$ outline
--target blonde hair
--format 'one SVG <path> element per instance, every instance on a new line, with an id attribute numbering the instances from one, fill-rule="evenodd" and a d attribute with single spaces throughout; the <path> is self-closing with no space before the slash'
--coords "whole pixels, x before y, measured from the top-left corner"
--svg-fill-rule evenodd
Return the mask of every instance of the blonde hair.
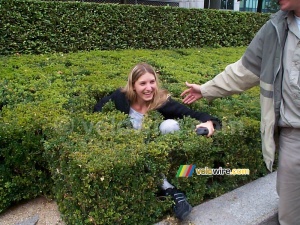
<path id="1" fill-rule="evenodd" d="M 157 74 L 152 66 L 146 63 L 140 63 L 135 66 L 132 69 L 128 76 L 128 80 L 126 85 L 122 90 L 125 94 L 128 99 L 131 103 L 135 102 L 137 98 L 136 92 L 135 92 L 133 87 L 135 83 L 140 77 L 146 73 L 150 73 L 150 74 L 154 75 L 156 81 L 157 87 L 155 91 L 153 99 L 150 101 L 149 105 L 148 110 L 154 110 L 158 108 L 164 104 L 167 100 L 169 96 L 169 95 L 168 91 L 160 88 L 159 80 L 158 78 L 158 74 Z"/>

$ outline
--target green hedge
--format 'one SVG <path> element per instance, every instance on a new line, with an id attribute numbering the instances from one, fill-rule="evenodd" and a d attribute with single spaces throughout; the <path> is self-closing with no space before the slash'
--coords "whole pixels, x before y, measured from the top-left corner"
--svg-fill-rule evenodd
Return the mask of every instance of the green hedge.
<path id="1" fill-rule="evenodd" d="M 45 142 L 45 148 L 55 182 L 54 192 L 65 221 L 70 224 L 152 224 L 162 219 L 165 215 L 172 214 L 170 199 L 163 201 L 156 196 L 161 173 L 165 173 L 171 182 L 186 192 L 192 205 L 200 204 L 204 199 L 212 198 L 260 176 L 264 170 L 264 165 L 260 159 L 261 155 L 259 141 L 249 145 L 249 141 L 258 140 L 260 135 L 256 131 L 259 127 L 258 123 L 240 122 L 245 125 L 242 134 L 227 132 L 217 134 L 213 140 L 197 136 L 193 130 L 195 122 L 187 119 L 180 121 L 181 131 L 174 134 L 161 136 L 158 130 L 160 119 L 155 115 L 149 115 L 146 128 L 139 132 L 120 126 L 126 117 L 119 113 L 114 112 L 103 115 L 89 115 L 81 119 L 72 120 L 76 128 L 68 135 L 61 135 Z M 229 168 L 250 168 L 251 176 L 193 176 L 189 178 L 175 178 L 179 166 L 184 164 L 194 164 L 201 168 L 207 167 L 214 168 L 221 166 Z M 82 125 L 83 120 L 89 127 L 89 133 Z M 94 126 L 99 122 L 99 126 Z"/>
<path id="2" fill-rule="evenodd" d="M 127 116 L 114 110 L 114 104 L 108 104 L 103 113 L 92 113 L 92 109 L 97 100 L 125 83 L 130 69 L 136 62 L 145 61 L 155 66 L 159 72 L 163 85 L 171 91 L 173 97 L 181 101 L 180 93 L 185 89 L 184 81 L 203 83 L 227 65 L 240 57 L 245 48 L 227 48 L 219 49 L 203 48 L 199 49 L 100 51 L 66 54 L 28 55 L 1 56 L 0 66 L 0 170 L 0 211 L 4 210 L 10 205 L 23 199 L 29 199 L 39 195 L 46 195 L 56 199 L 64 219 L 69 224 L 152 224 L 173 213 L 171 199 L 162 200 L 156 196 L 160 179 L 160 173 L 164 173 L 172 183 L 185 191 L 192 205 L 196 205 L 206 200 L 220 195 L 267 173 L 262 157 L 259 126 L 259 91 L 257 87 L 244 93 L 209 103 L 204 100 L 190 105 L 194 109 L 209 112 L 223 120 L 223 130 L 216 133 L 213 138 L 200 137 L 195 134 L 194 127 L 197 122 L 190 118 L 180 119 L 181 130 L 173 134 L 159 135 L 158 126 L 162 119 L 158 113 L 150 113 L 147 117 L 144 129 L 140 132 L 130 129 L 130 124 Z M 217 168 L 250 168 L 250 176 L 193 176 L 189 178 L 177 178 L 176 174 L 179 166 L 193 164 L 200 168 L 206 167 Z"/>
<path id="3" fill-rule="evenodd" d="M 26 199 L 31 199 L 40 195 L 45 195 L 47 196 L 51 194 L 52 181 L 49 169 L 47 166 L 47 160 L 43 157 L 44 149 L 42 140 L 44 139 L 43 128 L 48 116 L 50 120 L 49 111 L 44 107 L 38 106 L 31 103 L 27 103 L 25 104 L 18 104 L 12 109 L 4 108 L 0 114 L 0 172 L 0 212 L 13 203 Z"/>
<path id="4" fill-rule="evenodd" d="M 53 52 L 70 52 L 94 50 L 137 49 L 151 49 L 184 48 L 210 46 L 218 47 L 243 46 L 248 45 L 254 35 L 269 17 L 269 14 L 264 14 L 228 11 L 178 8 L 174 7 L 159 7 L 136 5 L 125 5 L 71 2 L 48 2 L 21 0 L 2 0 L 0 4 L 0 19 L 2 28 L 0 30 L 0 55 L 16 54 L 37 54 Z"/>

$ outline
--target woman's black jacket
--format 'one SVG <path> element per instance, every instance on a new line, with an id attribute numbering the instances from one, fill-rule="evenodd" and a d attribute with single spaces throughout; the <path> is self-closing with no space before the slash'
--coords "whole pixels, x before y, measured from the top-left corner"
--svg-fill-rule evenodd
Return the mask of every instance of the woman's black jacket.
<path id="1" fill-rule="evenodd" d="M 163 115 L 164 119 L 181 119 L 185 116 L 189 116 L 202 122 L 206 122 L 210 120 L 213 122 L 215 129 L 221 129 L 221 122 L 218 118 L 210 116 L 208 113 L 195 111 L 169 97 L 167 101 L 160 107 L 156 110 L 159 112 Z M 121 92 L 121 89 L 118 89 L 115 91 L 110 95 L 103 98 L 96 104 L 94 108 L 94 112 L 100 112 L 105 104 L 111 100 L 111 101 L 115 103 L 116 109 L 126 114 L 129 114 L 130 108 L 130 103 L 128 99 L 126 97 L 125 93 Z"/>

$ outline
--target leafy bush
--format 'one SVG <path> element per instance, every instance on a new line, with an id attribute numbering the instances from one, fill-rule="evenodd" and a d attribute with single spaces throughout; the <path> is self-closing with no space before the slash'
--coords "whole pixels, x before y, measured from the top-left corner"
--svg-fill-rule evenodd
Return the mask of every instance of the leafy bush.
<path id="1" fill-rule="evenodd" d="M 15 202 L 42 194 L 56 199 L 64 219 L 69 224 L 152 224 L 171 213 L 172 200 L 168 198 L 163 201 L 156 196 L 162 173 L 179 188 L 185 191 L 192 205 L 197 205 L 209 198 L 213 198 L 261 176 L 267 173 L 262 159 L 259 126 L 259 90 L 254 88 L 242 94 L 209 102 L 199 101 L 189 106 L 196 110 L 209 112 L 223 120 L 223 130 L 216 133 L 213 138 L 200 137 L 195 134 L 194 127 L 198 122 L 190 118 L 179 120 L 181 130 L 173 134 L 159 135 L 158 126 L 162 120 L 161 115 L 155 112 L 149 113 L 142 131 L 133 130 L 127 116 L 115 110 L 113 104 L 107 104 L 103 113 L 91 113 L 96 101 L 117 88 L 125 84 L 128 72 L 135 63 L 144 61 L 154 65 L 159 72 L 164 87 L 168 88 L 175 99 L 181 100 L 180 94 L 185 88 L 184 81 L 203 83 L 221 70 L 229 63 L 238 59 L 246 48 L 227 48 L 219 49 L 204 48 L 198 49 L 98 51 L 67 54 L 60 53 L 43 55 L 18 55 L 1 57 L 0 70 L 0 148 L 0 210 L 2 211 Z M 207 167 L 246 168 L 250 169 L 250 176 L 193 176 L 189 178 L 179 178 L 175 176 L 180 165 L 191 165 L 201 168 Z"/>
<path id="2" fill-rule="evenodd" d="M 171 7 L 161 7 L 134 5 L 101 4 L 95 3 L 71 2 L 14 0 L 1 1 L 0 10 L 0 19 L 3 27 L 0 31 L 0 55 L 17 54 L 42 54 L 52 52 L 71 52 L 95 50 L 138 49 L 161 49 L 202 47 L 207 46 L 220 47 L 247 46 L 257 31 L 269 18 L 269 14 L 264 14 L 228 11 L 200 9 L 190 9 Z"/>
<path id="3" fill-rule="evenodd" d="M 39 195 L 50 195 L 52 183 L 49 168 L 46 166 L 47 160 L 43 158 L 44 149 L 42 141 L 44 137 L 43 130 L 43 125 L 50 115 L 49 111 L 45 112 L 45 108 L 31 104 L 19 104 L 12 110 L 5 107 L 1 112 L 0 117 L 0 144 L 1 148 L 0 155 L 0 212 L 13 203 L 26 199 L 31 199 Z"/>

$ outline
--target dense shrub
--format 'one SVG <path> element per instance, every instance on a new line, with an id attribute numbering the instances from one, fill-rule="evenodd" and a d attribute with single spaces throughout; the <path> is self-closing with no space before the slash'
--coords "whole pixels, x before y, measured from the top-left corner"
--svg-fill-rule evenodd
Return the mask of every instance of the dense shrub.
<path id="1" fill-rule="evenodd" d="M 202 48 L 202 49 L 150 50 L 96 51 L 84 53 L 35 55 L 18 55 L 1 57 L 0 68 L 0 171 L 0 212 L 15 202 L 44 194 L 56 199 L 65 221 L 70 224 L 152 224 L 171 213 L 171 199 L 162 200 L 156 196 L 161 173 L 165 174 L 171 182 L 186 192 L 192 205 L 196 205 L 207 199 L 215 197 L 267 173 L 261 154 L 259 123 L 259 100 L 257 87 L 242 94 L 216 100 L 211 103 L 204 100 L 190 105 L 194 109 L 211 113 L 223 120 L 223 130 L 216 133 L 213 138 L 198 137 L 193 130 L 197 122 L 190 118 L 185 118 L 179 121 L 182 130 L 173 134 L 159 135 L 158 126 L 162 119 L 158 113 L 152 112 L 147 116 L 144 128 L 140 131 L 132 130 L 127 116 L 114 110 L 114 104 L 108 104 L 103 113 L 92 113 L 92 109 L 97 100 L 121 86 L 125 84 L 129 70 L 137 62 L 144 61 L 154 65 L 159 72 L 164 87 L 168 88 L 175 99 L 181 100 L 180 93 L 185 89 L 184 81 L 203 83 L 227 65 L 240 57 L 245 48 L 228 48 L 218 49 Z M 250 168 L 250 176 L 193 176 L 189 178 L 179 178 L 175 175 L 180 166 L 193 164 L 200 168 Z"/>
<path id="2" fill-rule="evenodd" d="M 190 202 L 194 205 L 201 203 L 205 199 L 215 197 L 265 174 L 265 166 L 261 159 L 261 154 L 259 138 L 259 123 L 246 119 L 239 120 L 242 130 L 227 126 L 222 132 L 217 133 L 213 140 L 197 136 L 193 130 L 196 122 L 188 118 L 180 121 L 181 131 L 173 134 L 160 135 L 158 129 L 161 119 L 158 115 L 149 114 L 145 122 L 147 125 L 140 131 L 129 129 L 124 121 L 128 120 L 127 116 L 115 111 L 102 114 L 77 116 L 71 119 L 72 123 L 72 131 L 55 134 L 45 142 L 45 154 L 49 161 L 54 181 L 54 192 L 65 221 L 70 224 L 153 224 L 167 214 L 172 213 L 170 199 L 163 201 L 156 196 L 162 173 L 166 174 L 170 181 L 178 187 L 186 191 Z M 200 168 L 208 167 L 213 168 L 248 168 L 251 172 L 249 176 L 193 176 L 189 178 L 176 178 L 176 173 L 180 165 L 188 165 L 193 164 Z"/>
<path id="3" fill-rule="evenodd" d="M 44 139 L 43 126 L 49 118 L 50 121 L 52 111 L 51 113 L 47 108 L 30 103 L 25 104 L 18 104 L 12 109 L 4 107 L 1 112 L 0 117 L 0 195 L 0 212 L 13 203 L 26 199 L 31 199 L 39 195 L 50 195 L 51 193 L 52 182 L 50 173 L 47 164 L 47 160 L 43 157 L 44 149 L 42 140 Z M 56 112 L 58 115 L 59 111 Z"/>
<path id="4" fill-rule="evenodd" d="M 50 2 L 19 0 L 6 0 L 0 2 L 0 19 L 1 23 L 0 36 L 0 55 L 27 53 L 36 54 L 55 52 L 70 52 L 94 50 L 137 49 L 151 49 L 184 48 L 211 46 L 218 47 L 247 46 L 255 34 L 268 18 L 270 14 L 264 14 L 228 11 L 197 9 L 190 9 L 171 7 L 160 7 L 136 5 L 124 5 L 75 2 Z"/>

